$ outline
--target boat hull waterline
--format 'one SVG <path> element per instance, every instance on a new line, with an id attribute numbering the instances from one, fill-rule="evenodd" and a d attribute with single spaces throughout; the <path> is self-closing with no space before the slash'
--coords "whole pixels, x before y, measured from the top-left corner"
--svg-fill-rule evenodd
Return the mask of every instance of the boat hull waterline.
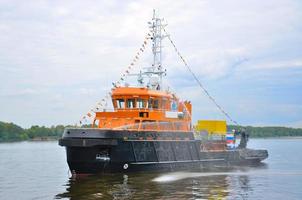
<path id="1" fill-rule="evenodd" d="M 65 130 L 62 139 L 59 140 L 59 144 L 66 147 L 67 162 L 72 173 L 81 174 L 112 173 L 125 172 L 151 171 L 165 171 L 188 170 L 210 169 L 217 167 L 229 167 L 243 165 L 256 165 L 269 156 L 267 150 L 255 150 L 246 148 L 229 150 L 203 151 L 202 147 L 205 141 L 194 139 L 193 132 L 173 132 L 114 130 L 109 130 L 93 128 L 71 128 Z"/>

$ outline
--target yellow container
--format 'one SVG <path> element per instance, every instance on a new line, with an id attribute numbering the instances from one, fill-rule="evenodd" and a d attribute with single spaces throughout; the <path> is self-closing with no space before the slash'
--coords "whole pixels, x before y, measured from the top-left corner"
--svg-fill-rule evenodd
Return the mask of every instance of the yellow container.
<path id="1" fill-rule="evenodd" d="M 227 126 L 226 121 L 222 120 L 198 120 L 198 122 L 196 128 L 197 131 L 206 131 L 210 134 L 221 135 L 226 135 L 227 130 Z"/>

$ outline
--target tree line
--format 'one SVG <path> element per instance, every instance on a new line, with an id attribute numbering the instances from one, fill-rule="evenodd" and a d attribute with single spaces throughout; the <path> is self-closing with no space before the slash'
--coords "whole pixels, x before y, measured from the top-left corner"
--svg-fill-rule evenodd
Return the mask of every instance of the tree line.
<path id="1" fill-rule="evenodd" d="M 36 125 L 29 128 L 25 129 L 13 123 L 9 123 L 3 122 L 0 121 L 0 142 L 22 141 L 29 140 L 37 139 L 38 138 L 43 140 L 44 139 L 49 139 L 49 138 L 53 139 L 57 139 L 62 136 L 62 134 L 66 126 L 62 125 L 52 126 L 51 127 L 39 126 Z"/>
<path id="2" fill-rule="evenodd" d="M 271 126 L 263 127 L 243 126 L 228 125 L 228 130 L 230 131 L 234 129 L 237 130 L 243 129 L 248 133 L 250 137 L 258 138 L 261 137 L 261 138 L 268 137 L 285 137 L 298 136 L 302 136 L 302 128 L 295 128 Z"/>
<path id="3" fill-rule="evenodd" d="M 42 126 L 38 126 L 36 125 L 29 128 L 25 129 L 13 123 L 0 122 L 0 142 L 23 141 L 27 140 L 42 139 L 57 139 L 61 137 L 65 128 L 69 126 L 60 125 L 48 127 Z M 250 137 L 274 137 L 295 136 L 302 136 L 302 128 L 274 127 L 261 127 L 245 126 L 241 126 L 229 125 L 228 130 L 230 131 L 234 129 L 236 130 L 245 129 L 246 132 L 249 133 Z"/>

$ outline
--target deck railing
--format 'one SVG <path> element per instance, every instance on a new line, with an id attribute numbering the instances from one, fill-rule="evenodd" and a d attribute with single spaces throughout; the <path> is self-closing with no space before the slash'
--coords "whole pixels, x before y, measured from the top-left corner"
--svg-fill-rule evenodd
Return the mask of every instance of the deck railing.
<path id="1" fill-rule="evenodd" d="M 191 131 L 191 123 L 189 122 L 140 122 L 142 123 L 137 123 L 133 124 L 125 125 L 113 128 L 115 130 L 123 130 L 142 131 Z"/>

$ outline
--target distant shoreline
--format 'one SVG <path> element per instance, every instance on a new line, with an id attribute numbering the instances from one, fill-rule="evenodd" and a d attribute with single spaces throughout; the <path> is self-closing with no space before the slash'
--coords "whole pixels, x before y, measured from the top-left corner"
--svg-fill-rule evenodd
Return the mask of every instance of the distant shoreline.
<path id="1" fill-rule="evenodd" d="M 271 137 L 251 137 L 251 139 L 302 139 L 302 136 L 273 136 Z"/>
<path id="2" fill-rule="evenodd" d="M 0 144 L 3 143 L 10 143 L 27 142 L 44 142 L 57 141 L 60 139 L 58 138 L 50 137 L 48 138 L 35 138 L 26 140 L 6 141 L 1 141 Z M 293 140 L 297 139 L 298 140 L 302 140 L 302 136 L 276 136 L 274 137 L 251 137 L 250 140 L 257 139 L 264 139 L 262 140 L 271 139 L 288 139 Z"/>
<path id="3" fill-rule="evenodd" d="M 26 141 L 56 141 L 60 139 L 57 137 L 38 137 L 36 138 L 34 138 Z"/>
<path id="4" fill-rule="evenodd" d="M 58 125 L 49 127 L 41 126 L 36 125 L 29 128 L 25 129 L 13 123 L 0 122 L 0 142 L 7 142 L 30 141 L 53 141 L 57 140 L 62 137 L 63 132 L 66 127 L 70 127 L 72 126 Z M 228 130 L 234 130 L 232 129 L 238 130 L 243 129 L 249 134 L 250 138 L 279 138 L 302 139 L 302 128 L 275 127 L 264 127 L 242 126 L 228 125 Z M 84 127 L 89 127 L 89 124 Z"/>

